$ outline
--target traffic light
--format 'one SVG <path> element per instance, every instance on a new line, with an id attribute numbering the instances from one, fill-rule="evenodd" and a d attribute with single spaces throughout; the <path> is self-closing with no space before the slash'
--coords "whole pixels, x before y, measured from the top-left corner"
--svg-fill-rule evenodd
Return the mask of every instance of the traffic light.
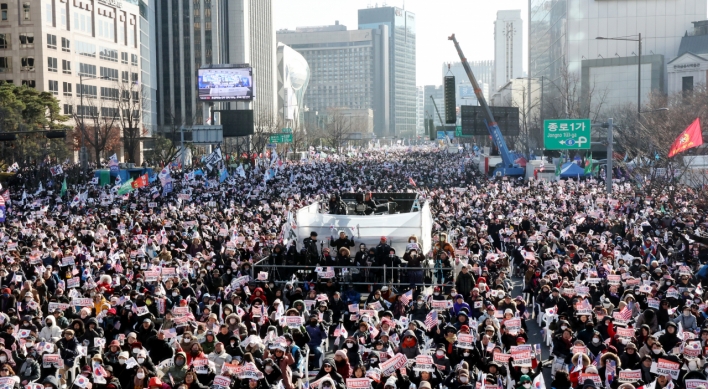
<path id="1" fill-rule="evenodd" d="M 0 142 L 4 142 L 15 141 L 17 137 L 16 136 L 15 134 L 11 133 L 0 133 Z"/>
<path id="2" fill-rule="evenodd" d="M 435 129 L 434 123 L 433 119 L 428 119 L 429 137 L 430 140 L 436 140 L 437 135 L 437 131 Z"/>
<path id="3" fill-rule="evenodd" d="M 456 105 L 455 76 L 444 76 L 444 89 L 445 111 L 445 124 L 455 124 L 457 116 L 456 113 Z"/>
<path id="4" fill-rule="evenodd" d="M 45 133 L 46 138 L 51 139 L 67 138 L 66 137 L 66 131 L 60 130 L 52 130 Z"/>

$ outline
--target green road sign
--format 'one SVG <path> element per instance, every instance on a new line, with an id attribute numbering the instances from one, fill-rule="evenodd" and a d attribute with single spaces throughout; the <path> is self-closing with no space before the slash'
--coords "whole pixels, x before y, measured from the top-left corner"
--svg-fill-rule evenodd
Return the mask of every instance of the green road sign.
<path id="1" fill-rule="evenodd" d="M 283 128 L 282 131 L 282 133 L 290 134 L 294 133 L 293 132 L 292 128 Z"/>
<path id="2" fill-rule="evenodd" d="M 269 143 L 292 143 L 293 141 L 293 134 L 283 133 L 281 134 L 275 134 L 270 136 L 269 139 Z"/>
<path id="3" fill-rule="evenodd" d="M 456 126 L 455 131 L 455 137 L 473 137 L 470 135 L 463 135 L 462 132 L 462 127 L 460 126 Z"/>
<path id="4" fill-rule="evenodd" d="M 591 129 L 591 124 L 590 119 L 552 119 L 544 121 L 544 143 L 545 149 L 551 150 L 590 149 Z"/>

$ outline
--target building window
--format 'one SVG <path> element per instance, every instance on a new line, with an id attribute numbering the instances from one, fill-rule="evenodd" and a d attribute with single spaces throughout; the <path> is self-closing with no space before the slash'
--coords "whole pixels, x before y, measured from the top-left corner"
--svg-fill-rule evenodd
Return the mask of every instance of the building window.
<path id="1" fill-rule="evenodd" d="M 11 39 L 11 35 L 8 33 L 0 33 L 0 49 L 6 49 L 10 48 Z"/>
<path id="2" fill-rule="evenodd" d="M 81 84 L 76 84 L 77 94 L 78 92 L 79 96 L 85 95 L 88 97 L 97 97 L 97 87 L 93 85 L 83 85 L 83 89 Z"/>
<path id="3" fill-rule="evenodd" d="M 24 4 L 23 2 L 23 19 L 26 21 L 30 21 L 31 19 L 31 6 L 29 2 L 25 2 Z"/>
<path id="4" fill-rule="evenodd" d="M 129 72 L 127 71 L 122 71 L 121 74 L 121 81 L 124 82 L 129 82 Z"/>
<path id="5" fill-rule="evenodd" d="M 53 26 L 53 7 L 51 2 L 47 3 L 45 3 L 45 24 L 48 26 Z"/>
<path id="6" fill-rule="evenodd" d="M 70 74 L 72 73 L 71 68 L 71 61 L 69 60 L 62 60 L 62 69 L 64 74 Z"/>
<path id="7" fill-rule="evenodd" d="M 72 96 L 72 83 L 68 82 L 63 82 L 63 95 L 66 96 Z"/>
<path id="8" fill-rule="evenodd" d="M 131 73 L 131 80 L 133 83 L 137 83 L 138 81 L 138 73 Z"/>
<path id="9" fill-rule="evenodd" d="M 138 58 L 137 54 L 131 54 L 131 65 L 133 66 L 137 66 L 138 64 Z"/>
<path id="10" fill-rule="evenodd" d="M 100 76 L 103 78 L 109 79 L 115 81 L 119 80 L 118 79 L 118 70 L 116 69 L 108 68 L 104 67 L 100 67 Z"/>
<path id="11" fill-rule="evenodd" d="M 684 97 L 686 97 L 692 93 L 694 85 L 694 77 L 692 76 L 685 76 L 687 77 L 682 77 L 682 92 Z"/>
<path id="12" fill-rule="evenodd" d="M 20 48 L 33 48 L 34 46 L 34 33 L 20 33 Z"/>
<path id="13" fill-rule="evenodd" d="M 116 88 L 101 87 L 101 99 L 108 100 L 118 100 L 119 92 L 120 91 Z"/>
<path id="14" fill-rule="evenodd" d="M 58 62 L 57 58 L 49 57 L 48 58 L 48 71 L 51 72 L 58 72 Z"/>
<path id="15" fill-rule="evenodd" d="M 31 88 L 36 88 L 36 81 L 34 80 L 22 80 L 22 84 L 23 86 L 27 86 Z"/>
<path id="16" fill-rule="evenodd" d="M 128 53 L 126 52 L 121 52 L 121 63 L 124 64 L 128 64 Z"/>
<path id="17" fill-rule="evenodd" d="M 77 115 L 80 116 L 91 116 L 93 117 L 98 116 L 98 107 L 92 106 L 84 106 L 81 105 L 77 106 Z"/>
<path id="18" fill-rule="evenodd" d="M 66 115 L 73 115 L 73 105 L 69 104 L 64 104 L 63 107 L 63 114 Z"/>
<path id="19" fill-rule="evenodd" d="M 79 73 L 81 76 L 88 77 L 96 77 L 96 67 L 97 66 L 88 64 L 80 63 Z"/>
<path id="20" fill-rule="evenodd" d="M 0 19 L 3 21 L 7 21 L 8 19 L 8 5 L 7 3 L 4 3 L 0 4 Z"/>
<path id="21" fill-rule="evenodd" d="M 67 38 L 61 38 L 62 46 L 62 51 L 66 52 L 70 52 L 70 40 Z"/>
<path id="22" fill-rule="evenodd" d="M 101 107 L 101 116 L 108 118 L 115 118 L 119 117 L 119 109 L 114 107 Z"/>
<path id="23" fill-rule="evenodd" d="M 101 59 L 113 62 L 118 62 L 118 51 L 114 49 L 104 48 L 106 47 L 100 47 L 99 50 L 99 55 L 100 59 Z"/>
<path id="24" fill-rule="evenodd" d="M 0 57 L 0 73 L 8 73 L 12 72 L 12 57 Z"/>
<path id="25" fill-rule="evenodd" d="M 59 26 L 65 29 L 67 28 L 67 11 L 65 7 L 61 6 L 60 5 Z"/>
<path id="26" fill-rule="evenodd" d="M 58 95 L 59 91 L 58 85 L 58 81 L 53 80 L 49 80 L 48 83 L 49 90 L 52 94 L 57 95 Z"/>
<path id="27" fill-rule="evenodd" d="M 29 56 L 27 57 L 22 57 L 21 60 L 21 70 L 24 71 L 34 71 L 35 69 L 34 58 L 33 56 Z"/>
<path id="28" fill-rule="evenodd" d="M 78 41 L 76 43 L 76 52 L 80 55 L 96 58 L 96 47 L 94 44 Z"/>
<path id="29" fill-rule="evenodd" d="M 57 49 L 57 39 L 56 35 L 51 34 L 47 34 L 47 47 L 51 49 Z"/>

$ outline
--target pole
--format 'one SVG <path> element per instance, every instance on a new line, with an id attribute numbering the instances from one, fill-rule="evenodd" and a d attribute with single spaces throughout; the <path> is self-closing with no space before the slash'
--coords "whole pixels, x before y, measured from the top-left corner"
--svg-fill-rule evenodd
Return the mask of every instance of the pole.
<path id="1" fill-rule="evenodd" d="M 80 165 L 82 174 L 85 174 L 87 169 L 87 162 L 86 153 L 87 151 L 84 143 L 84 139 L 85 125 L 84 126 L 85 118 L 85 108 L 83 104 L 83 77 L 82 73 L 79 73 L 80 81 L 80 106 L 82 111 L 81 122 L 81 135 L 80 139 L 81 143 L 80 152 Z"/>
<path id="2" fill-rule="evenodd" d="M 638 45 L 639 43 L 638 52 L 638 102 L 637 113 L 638 121 L 640 120 L 641 112 L 641 69 L 642 47 L 642 42 L 641 33 L 639 33 L 638 36 Z"/>
<path id="3" fill-rule="evenodd" d="M 541 96 L 540 100 L 541 100 L 540 118 L 540 122 L 543 123 L 543 121 L 544 115 L 543 117 L 544 111 L 544 76 L 541 76 Z"/>
<path id="4" fill-rule="evenodd" d="M 184 138 L 184 126 L 181 126 L 180 128 L 181 142 L 181 147 L 180 145 L 181 153 L 181 161 L 182 169 L 184 169 L 185 165 L 185 157 Z"/>
<path id="5" fill-rule="evenodd" d="M 606 183 L 607 193 L 610 197 L 612 193 L 612 181 L 613 159 L 613 118 L 608 118 L 607 139 L 607 148 Z"/>

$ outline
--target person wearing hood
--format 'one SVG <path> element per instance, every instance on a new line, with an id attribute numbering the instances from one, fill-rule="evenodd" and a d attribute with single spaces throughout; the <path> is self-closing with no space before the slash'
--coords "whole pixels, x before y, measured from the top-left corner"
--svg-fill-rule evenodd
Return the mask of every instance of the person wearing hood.
<path id="1" fill-rule="evenodd" d="M 421 353 L 421 352 L 418 340 L 414 332 L 410 330 L 404 332 L 400 345 L 399 352 L 403 353 L 408 359 L 414 358 Z"/>
<path id="2" fill-rule="evenodd" d="M 598 370 L 598 374 L 602 377 L 606 377 L 606 373 L 608 364 L 611 360 L 615 362 L 615 377 L 620 370 L 624 368 L 621 364 L 620 358 L 616 354 L 612 352 L 605 352 L 601 357 L 599 363 Z"/>
<path id="3" fill-rule="evenodd" d="M 519 379 L 517 387 L 517 389 L 530 389 L 532 385 L 532 381 L 530 377 L 527 375 L 522 375 Z"/>
<path id="4" fill-rule="evenodd" d="M 343 350 L 336 350 L 334 357 L 334 361 L 337 373 L 341 375 L 345 379 L 349 378 L 352 372 L 351 366 L 348 359 L 347 353 Z"/>
<path id="5" fill-rule="evenodd" d="M 344 377 L 339 373 L 338 373 L 335 360 L 331 358 L 326 358 L 323 363 L 321 368 L 313 381 L 315 381 L 325 376 L 325 375 L 329 375 L 334 382 L 337 388 L 344 389 L 345 385 Z"/>
<path id="6" fill-rule="evenodd" d="M 178 351 L 174 358 L 174 363 L 172 367 L 166 368 L 164 372 L 167 379 L 176 383 L 184 381 L 184 379 L 188 370 L 187 357 L 186 353 L 182 351 Z"/>
<path id="7" fill-rule="evenodd" d="M 156 335 L 149 339 L 146 344 L 148 350 L 150 358 L 154 361 L 161 361 L 172 358 L 174 354 L 174 350 L 169 344 L 163 332 L 159 331 Z"/>
<path id="8" fill-rule="evenodd" d="M 656 313 L 653 309 L 649 308 L 642 313 L 636 317 L 636 322 L 635 327 L 639 328 L 643 325 L 648 325 L 651 330 L 651 333 L 655 333 L 659 331 L 659 322 Z"/>
<path id="9" fill-rule="evenodd" d="M 310 342 L 307 343 L 314 356 L 313 361 L 313 365 L 310 370 L 314 370 L 318 368 L 322 354 L 322 342 L 327 338 L 327 332 L 322 323 L 320 323 L 317 315 L 310 315 L 306 330 L 310 337 Z"/>
<path id="10" fill-rule="evenodd" d="M 55 322 L 55 319 L 53 315 L 49 315 L 44 319 L 45 325 L 39 333 L 38 338 L 39 340 L 54 343 L 60 339 L 62 330 Z"/>
<path id="11" fill-rule="evenodd" d="M 430 311 L 430 308 L 424 300 L 424 296 L 422 294 L 417 297 L 415 302 L 410 309 L 411 321 L 419 320 L 420 321 L 424 321 Z"/>
<path id="12" fill-rule="evenodd" d="M 157 335 L 154 324 L 151 319 L 145 317 L 140 325 L 136 327 L 137 340 L 143 344 L 147 344 L 148 340 L 153 337 Z"/>
<path id="13" fill-rule="evenodd" d="M 17 373 L 20 379 L 20 383 L 24 386 L 39 379 L 41 374 L 41 368 L 37 360 L 38 355 L 32 346 L 28 351 L 27 355 L 24 361 L 20 367 Z"/>
<path id="14" fill-rule="evenodd" d="M 280 369 L 282 377 L 282 383 L 285 389 L 294 389 L 295 387 L 293 383 L 294 372 L 291 367 L 296 364 L 290 351 L 285 351 L 289 346 L 282 344 L 274 344 L 264 352 L 264 360 L 272 359 L 274 366 L 276 366 Z M 295 377 L 297 382 L 301 377 L 302 379 L 301 371 L 298 371 L 298 375 Z"/>
<path id="15" fill-rule="evenodd" d="M 459 294 L 463 296 L 469 296 L 471 291 L 475 286 L 475 281 L 467 266 L 463 266 L 455 281 L 455 286 Z"/>
<path id="16" fill-rule="evenodd" d="M 362 362 L 362 358 L 359 352 L 359 343 L 355 339 L 357 338 L 352 337 L 348 337 L 342 344 L 342 348 L 338 351 L 345 351 L 346 353 L 347 360 L 351 366 L 359 366 Z"/>
<path id="17" fill-rule="evenodd" d="M 97 338 L 103 338 L 104 336 L 103 331 L 98 324 L 96 318 L 92 317 L 87 320 L 86 330 L 84 334 L 80 339 L 83 342 L 88 341 L 87 351 L 89 356 L 100 352 L 100 348 L 96 346 L 94 340 Z"/>
<path id="18" fill-rule="evenodd" d="M 466 309 L 467 314 L 469 315 L 469 313 L 473 311 L 472 310 L 469 304 L 464 301 L 464 295 L 460 293 L 459 293 L 454 297 L 453 301 L 454 301 L 453 305 L 452 312 L 454 315 L 458 315 L 463 309 Z"/>
<path id="19" fill-rule="evenodd" d="M 666 325 L 665 333 L 660 336 L 658 340 L 663 350 L 671 350 L 682 341 L 678 337 L 677 330 L 678 332 L 677 325 L 673 322 L 667 322 Z"/>
<path id="20" fill-rule="evenodd" d="M 253 292 L 249 298 L 249 304 L 253 304 L 254 300 L 258 298 L 260 298 L 262 301 L 264 305 L 268 305 L 268 302 L 262 288 L 258 287 L 256 288 L 255 288 Z"/>
<path id="21" fill-rule="evenodd" d="M 79 356 L 79 352 L 78 349 L 79 343 L 74 334 L 73 330 L 68 329 L 63 332 L 63 336 L 56 344 L 58 350 L 61 358 L 63 359 L 64 367 L 60 369 L 59 373 L 62 378 L 61 383 L 65 385 L 66 372 L 73 367 L 77 356 Z"/>
<path id="22" fill-rule="evenodd" d="M 337 384 L 331 377 L 327 377 L 322 380 L 320 387 L 323 389 L 343 389 L 344 387 L 345 386 Z"/>
<path id="23" fill-rule="evenodd" d="M 265 358 L 262 363 L 263 367 L 262 371 L 264 375 L 264 379 L 266 383 L 268 388 L 275 388 L 279 386 L 278 384 L 282 381 L 283 377 L 282 371 L 272 358 Z"/>

